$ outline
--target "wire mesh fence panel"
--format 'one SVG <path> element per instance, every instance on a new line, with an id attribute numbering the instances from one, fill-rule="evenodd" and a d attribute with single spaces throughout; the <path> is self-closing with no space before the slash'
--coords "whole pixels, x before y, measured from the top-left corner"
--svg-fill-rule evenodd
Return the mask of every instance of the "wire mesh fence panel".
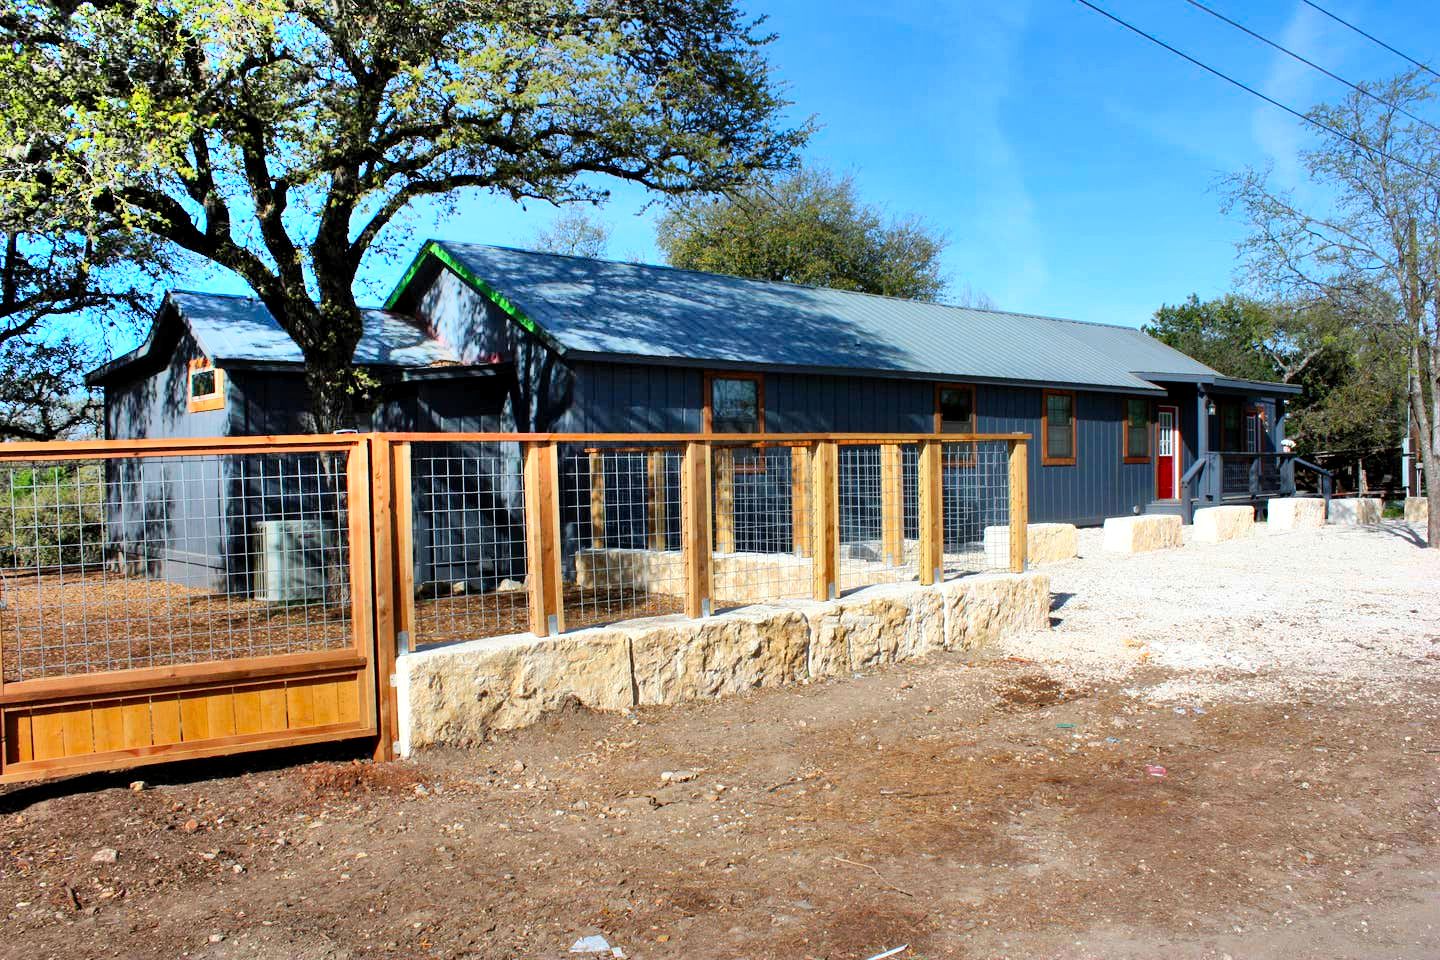
<path id="1" fill-rule="evenodd" d="M 780 599 L 799 599 L 812 595 L 813 561 L 811 557 L 809 504 L 813 503 L 807 446 L 716 446 L 712 455 L 712 519 L 714 530 L 711 569 L 712 602 L 717 609 Z"/>
<path id="2" fill-rule="evenodd" d="M 681 540 L 681 507 L 680 470 L 684 451 L 676 445 L 638 447 L 564 444 L 558 453 L 563 593 L 566 628 L 571 629 L 634 618 L 682 612 L 684 605 L 685 573 Z"/>
<path id="3" fill-rule="evenodd" d="M 907 508 L 918 524 L 918 474 L 914 475 L 908 491 L 913 500 L 906 500 L 904 447 L 898 444 L 868 445 L 844 445 L 839 448 L 837 465 L 839 546 L 839 589 L 843 591 L 881 583 L 900 582 L 916 577 L 918 559 L 916 540 L 906 538 Z"/>
<path id="4" fill-rule="evenodd" d="M 1009 466 L 1008 445 L 1003 441 L 949 441 L 942 446 L 941 475 L 945 573 L 950 574 L 1009 568 Z"/>
<path id="5" fill-rule="evenodd" d="M 411 453 L 412 527 L 415 598 L 414 645 L 480 638 L 527 631 L 529 610 L 526 529 L 522 459 L 519 443 L 496 442 L 488 443 L 416 443 Z"/>
<path id="6" fill-rule="evenodd" d="M 0 464 L 0 651 L 6 682 L 339 648 L 352 645 L 346 452 L 164 456 Z"/>

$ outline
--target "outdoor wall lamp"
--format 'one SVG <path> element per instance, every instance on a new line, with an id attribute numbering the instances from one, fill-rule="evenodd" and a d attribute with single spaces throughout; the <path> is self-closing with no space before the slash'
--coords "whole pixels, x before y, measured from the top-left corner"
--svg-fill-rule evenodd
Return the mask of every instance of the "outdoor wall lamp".
<path id="1" fill-rule="evenodd" d="M 1207 399 L 1206 408 L 1207 415 L 1214 416 L 1217 411 L 1216 405 L 1213 399 Z"/>

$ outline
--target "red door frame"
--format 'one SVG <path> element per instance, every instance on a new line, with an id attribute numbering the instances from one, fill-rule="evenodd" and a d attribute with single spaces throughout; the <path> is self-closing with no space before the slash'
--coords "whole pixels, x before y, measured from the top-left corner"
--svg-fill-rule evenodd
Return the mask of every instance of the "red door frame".
<path id="1" fill-rule="evenodd" d="M 1166 404 L 1156 406 L 1156 438 L 1155 447 L 1156 469 L 1156 491 L 1158 500 L 1160 487 L 1159 481 L 1160 459 L 1160 412 L 1169 411 L 1172 416 L 1173 447 L 1172 462 L 1172 495 L 1169 499 L 1179 500 L 1181 495 L 1180 482 L 1182 474 L 1184 448 L 1179 416 L 1179 406 Z"/>

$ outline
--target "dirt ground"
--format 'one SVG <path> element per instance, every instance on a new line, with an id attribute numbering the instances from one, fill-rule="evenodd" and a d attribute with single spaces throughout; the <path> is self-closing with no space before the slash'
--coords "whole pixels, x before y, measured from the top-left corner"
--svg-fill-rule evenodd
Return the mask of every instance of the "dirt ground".
<path id="1" fill-rule="evenodd" d="M 1416 548 L 1414 528 L 1330 529 L 1118 560 L 1091 556 L 1052 568 L 1055 629 L 1010 641 L 979 663 L 944 657 L 875 673 L 715 702 L 605 716 L 573 708 L 479 750 L 432 752 L 412 761 L 373 767 L 344 753 L 272 755 L 249 765 L 194 764 L 0 791 L 0 957 L 557 958 L 590 934 L 637 958 L 866 958 L 908 944 L 898 957 L 1207 958 L 1426 958 L 1440 955 L 1440 557 Z"/>

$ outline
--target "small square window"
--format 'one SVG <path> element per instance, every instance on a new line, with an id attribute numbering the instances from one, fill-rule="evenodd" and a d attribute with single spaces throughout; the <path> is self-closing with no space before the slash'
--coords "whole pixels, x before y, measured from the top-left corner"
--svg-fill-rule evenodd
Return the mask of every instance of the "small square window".
<path id="1" fill-rule="evenodd" d="M 976 432 L 975 387 L 967 385 L 939 385 L 936 390 L 936 432 L 943 433 L 967 434 Z"/>
<path id="2" fill-rule="evenodd" d="M 192 412 L 198 412 L 222 409 L 224 405 L 223 384 L 223 372 L 214 366 L 208 358 L 198 358 L 191 361 L 189 365 L 188 394 L 188 409 Z"/>
<path id="3" fill-rule="evenodd" d="M 715 433 L 763 433 L 763 397 L 759 378 L 755 376 L 727 376 L 713 375 L 709 383 L 709 430 Z"/>

